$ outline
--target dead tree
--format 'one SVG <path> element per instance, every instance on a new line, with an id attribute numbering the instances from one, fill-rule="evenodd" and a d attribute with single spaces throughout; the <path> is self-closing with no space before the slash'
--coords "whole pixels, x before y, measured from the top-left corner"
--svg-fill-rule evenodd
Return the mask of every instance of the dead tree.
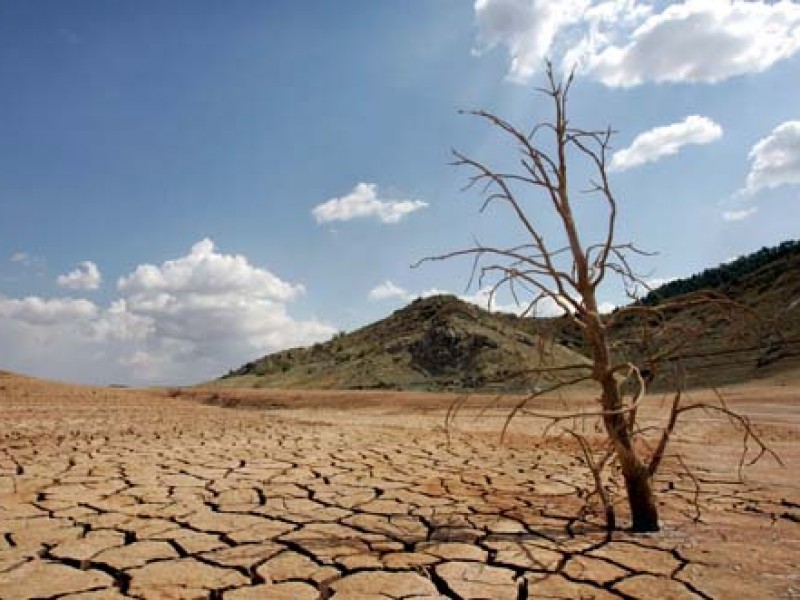
<path id="1" fill-rule="evenodd" d="M 467 187 L 479 186 L 485 196 L 481 211 L 497 202 L 508 207 L 519 223 L 528 241 L 512 247 L 487 246 L 475 241 L 471 247 L 424 259 L 418 263 L 467 256 L 473 257 L 472 278 L 491 279 L 492 295 L 502 286 L 507 286 L 518 303 L 522 297 L 527 314 L 535 314 L 537 306 L 546 301 L 557 306 L 582 334 L 591 364 L 568 367 L 571 373 L 584 367 L 585 376 L 573 376 L 549 389 L 590 379 L 599 386 L 599 407 L 592 412 L 558 416 L 548 413 L 526 412 L 561 424 L 569 419 L 593 417 L 601 420 L 608 443 L 604 458 L 594 460 L 589 444 L 574 428 L 567 431 L 577 439 L 596 483 L 596 493 L 603 502 L 609 527 L 614 528 L 614 515 L 602 486 L 601 471 L 607 463 L 615 463 L 624 481 L 633 532 L 658 531 L 659 519 L 652 480 L 662 462 L 680 414 L 697 409 L 722 411 L 745 431 L 745 440 L 754 439 L 763 454 L 769 452 L 746 419 L 721 404 L 684 404 L 680 386 L 674 397 L 666 424 L 660 428 L 656 442 L 648 451 L 636 442 L 643 431 L 636 423 L 637 411 L 646 394 L 646 382 L 666 359 L 674 356 L 685 336 L 678 336 L 677 345 L 659 345 L 644 355 L 645 365 L 613 356 L 609 329 L 623 319 L 640 319 L 649 337 L 665 315 L 678 309 L 709 305 L 725 307 L 727 301 L 713 294 L 697 294 L 651 307 L 635 303 L 617 310 L 611 317 L 601 315 L 598 303 L 598 288 L 613 277 L 628 291 L 645 285 L 631 266 L 631 258 L 645 253 L 629 242 L 621 243 L 616 240 L 618 205 L 608 178 L 608 158 L 613 131 L 575 128 L 567 117 L 568 96 L 573 77 L 560 81 L 549 63 L 546 70 L 547 85 L 540 91 L 550 99 L 554 112 L 552 119 L 538 124 L 528 133 L 502 118 L 486 111 L 469 111 L 509 137 L 521 153 L 517 167 L 511 172 L 500 171 L 454 150 L 455 164 L 472 170 Z M 587 240 L 576 213 L 571 169 L 578 160 L 588 164 L 592 174 L 588 189 L 579 192 L 600 198 L 606 209 L 605 227 L 599 239 Z M 544 218 L 555 218 L 557 235 L 544 236 Z M 536 391 L 510 412 L 509 420 L 542 392 Z"/>

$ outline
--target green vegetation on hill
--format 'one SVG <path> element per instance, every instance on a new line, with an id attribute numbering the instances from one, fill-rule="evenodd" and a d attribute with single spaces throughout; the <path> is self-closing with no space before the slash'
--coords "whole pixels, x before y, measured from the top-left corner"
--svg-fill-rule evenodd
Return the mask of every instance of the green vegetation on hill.
<path id="1" fill-rule="evenodd" d="M 645 322 L 634 314 L 614 321 L 609 332 L 616 357 L 648 369 L 648 358 L 667 347 L 678 347 L 672 359 L 661 366 L 655 384 L 664 387 L 674 387 L 676 369 L 679 363 L 692 387 L 717 386 L 771 376 L 800 367 L 800 242 L 789 241 L 772 248 L 766 248 L 686 279 L 670 282 L 655 291 L 642 301 L 653 307 L 666 300 L 674 302 L 689 294 L 704 291 L 714 292 L 733 302 L 719 305 L 689 305 L 660 312 L 655 330 L 652 317 Z M 582 333 L 565 319 L 554 319 L 549 324 L 557 342 L 584 353 Z"/>
<path id="2" fill-rule="evenodd" d="M 644 305 L 654 305 L 661 301 L 694 292 L 705 290 L 721 290 L 727 286 L 735 283 L 765 266 L 784 259 L 800 256 L 800 240 L 796 241 L 787 241 L 777 246 L 769 248 L 765 247 L 751 254 L 739 257 L 731 261 L 703 271 L 690 277 L 671 281 L 648 293 L 641 301 Z"/>

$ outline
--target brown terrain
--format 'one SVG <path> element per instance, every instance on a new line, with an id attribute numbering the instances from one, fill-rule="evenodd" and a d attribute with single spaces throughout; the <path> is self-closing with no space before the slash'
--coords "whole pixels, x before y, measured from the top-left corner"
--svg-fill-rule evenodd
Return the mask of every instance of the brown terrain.
<path id="1" fill-rule="evenodd" d="M 591 350 L 585 346 L 583 335 L 571 318 L 520 318 L 513 315 L 487 311 L 453 297 L 445 295 L 418 299 L 387 317 L 350 333 L 342 332 L 329 341 L 306 348 L 293 348 L 252 360 L 212 383 L 216 386 L 291 389 L 387 389 L 413 391 L 448 391 L 456 390 L 522 392 L 552 384 L 555 371 L 568 380 L 581 371 L 579 366 L 590 364 Z M 688 387 L 710 387 L 770 378 L 782 372 L 800 368 L 800 241 L 789 241 L 772 248 L 767 248 L 687 278 L 666 283 L 640 300 L 649 307 L 676 300 L 678 307 L 645 317 L 630 315 L 620 319 L 606 315 L 610 345 L 617 360 L 652 368 L 649 358 L 680 341 L 653 372 L 655 388 L 674 389 L 674 365 L 679 362 L 686 373 Z M 679 306 L 697 293 L 714 294 L 731 302 Z M 557 367 L 547 382 L 533 379 L 547 367 Z M 563 370 L 570 364 L 578 369 Z"/>
<path id="2" fill-rule="evenodd" d="M 520 326 L 521 320 L 511 315 L 492 313 L 450 295 L 438 295 L 416 300 L 383 319 L 350 333 L 340 333 L 328 341 L 305 348 L 293 348 L 260 358 L 232 371 L 212 384 L 221 387 L 262 387 L 284 389 L 384 389 L 412 391 L 437 391 L 458 389 L 526 391 L 530 378 L 525 372 L 555 365 L 585 365 L 589 362 L 585 356 L 541 336 L 535 331 L 524 331 Z"/>
<path id="3" fill-rule="evenodd" d="M 593 513 L 579 519 L 591 477 L 566 439 L 542 438 L 542 423 L 525 416 L 514 421 L 509 438 L 501 445 L 497 436 L 512 398 L 488 405 L 489 397 L 472 397 L 446 433 L 443 427 L 453 396 L 389 391 L 137 390 L 67 386 L 0 372 L 0 598 L 178 598 L 355 599 L 492 598 L 800 598 L 800 377 L 789 375 L 722 390 L 730 406 L 750 416 L 761 434 L 782 457 L 783 467 L 768 459 L 745 470 L 742 482 L 737 477 L 742 434 L 717 415 L 697 413 L 680 429 L 675 443 L 695 477 L 688 476 L 678 461 L 664 466 L 657 481 L 663 528 L 657 535 L 606 534 Z M 652 395 L 644 411 L 643 421 L 655 423 L 664 410 L 661 395 Z M 570 410 L 593 401 L 590 390 L 575 392 Z M 542 399 L 542 408 L 561 410 L 560 402 Z M 626 510 L 618 494 L 620 520 L 626 521 Z M 710 398 L 710 392 L 695 391 L 691 399 Z"/>

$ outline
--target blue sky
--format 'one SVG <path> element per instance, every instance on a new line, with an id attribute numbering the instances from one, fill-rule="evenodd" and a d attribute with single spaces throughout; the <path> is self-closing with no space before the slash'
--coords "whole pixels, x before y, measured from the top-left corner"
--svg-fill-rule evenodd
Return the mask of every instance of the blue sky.
<path id="1" fill-rule="evenodd" d="M 462 260 L 409 269 L 417 258 L 470 245 L 471 236 L 500 243 L 519 239 L 519 226 L 500 209 L 478 215 L 479 196 L 461 191 L 468 172 L 449 166 L 451 147 L 495 165 L 509 165 L 515 150 L 500 135 L 458 109 L 489 109 L 525 127 L 550 116 L 549 105 L 533 88 L 542 84 L 542 59 L 579 67 L 569 106 L 573 124 L 617 129 L 612 183 L 620 204 L 620 238 L 660 254 L 637 264 L 653 280 L 687 275 L 766 245 L 800 237 L 800 2 L 719 1 L 445 0 L 336 2 L 184 1 L 149 3 L 106 0 L 0 2 L 0 368 L 75 381 L 138 383 L 187 383 L 209 378 L 270 351 L 323 339 L 380 318 L 418 295 L 440 289 L 481 300 L 479 289 L 465 290 L 470 265 Z M 601 232 L 592 204 L 581 204 L 588 237 Z M 625 302 L 620 287 L 607 287 L 601 299 L 609 305 Z M 587 172 L 575 166 L 576 188 Z"/>

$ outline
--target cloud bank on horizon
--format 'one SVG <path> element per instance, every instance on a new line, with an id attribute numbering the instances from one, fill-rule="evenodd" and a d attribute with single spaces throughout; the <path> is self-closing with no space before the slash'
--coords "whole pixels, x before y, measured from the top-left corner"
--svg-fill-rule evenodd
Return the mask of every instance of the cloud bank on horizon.
<path id="1" fill-rule="evenodd" d="M 0 334 L 19 343 L 18 351 L 62 353 L 66 347 L 79 350 L 90 363 L 93 358 L 111 366 L 113 374 L 131 373 L 133 382 L 171 381 L 187 383 L 218 376 L 222 369 L 237 366 L 244 357 L 326 339 L 337 331 L 334 327 L 318 320 L 296 320 L 289 315 L 289 305 L 306 291 L 302 285 L 286 282 L 267 270 L 254 266 L 242 255 L 219 253 L 210 239 L 206 238 L 193 245 L 187 255 L 157 265 L 143 264 L 118 280 L 116 289 L 119 296 L 104 308 L 85 298 L 43 298 L 31 296 L 20 299 L 0 297 Z M 78 290 L 88 290 L 84 276 L 90 270 L 85 268 L 58 278 L 60 284 Z M 45 339 L 50 341 L 44 349 L 39 345 Z"/>

